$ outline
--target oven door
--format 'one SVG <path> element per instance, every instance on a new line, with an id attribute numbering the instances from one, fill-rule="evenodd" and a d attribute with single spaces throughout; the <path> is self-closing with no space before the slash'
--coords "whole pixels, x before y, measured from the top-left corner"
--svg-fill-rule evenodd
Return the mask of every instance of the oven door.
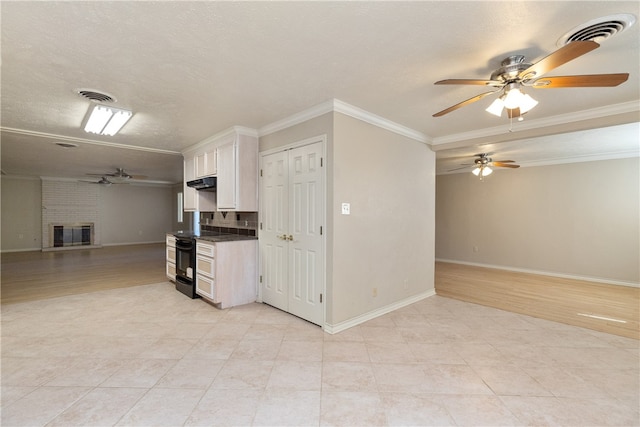
<path id="1" fill-rule="evenodd" d="M 186 282 L 190 284 L 193 283 L 195 266 L 195 241 L 191 239 L 187 239 L 177 238 L 175 246 L 176 252 L 176 279 L 181 278 L 182 284 Z"/>

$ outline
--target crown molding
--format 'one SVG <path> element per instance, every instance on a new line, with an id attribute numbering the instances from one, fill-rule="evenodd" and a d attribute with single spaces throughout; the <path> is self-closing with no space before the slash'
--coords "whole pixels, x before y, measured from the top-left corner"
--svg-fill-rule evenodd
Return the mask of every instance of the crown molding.
<path id="1" fill-rule="evenodd" d="M 181 153 L 177 151 L 165 150 L 161 149 L 137 146 L 93 140 L 89 139 L 66 136 L 59 135 L 13 128 L 0 127 L 0 131 L 15 134 L 40 138 L 54 139 L 58 141 L 72 142 L 77 143 L 93 145 L 105 146 L 113 148 L 125 149 L 139 151 L 156 153 L 160 154 L 177 155 L 181 155 Z"/>
<path id="2" fill-rule="evenodd" d="M 182 150 L 181 154 L 187 153 L 195 151 L 212 143 L 216 143 L 223 139 L 232 137 L 236 135 L 240 135 L 258 138 L 260 133 L 255 129 L 247 127 L 241 126 L 233 126 L 217 133 Z"/>
<path id="3" fill-rule="evenodd" d="M 565 125 L 569 123 L 596 119 L 604 117 L 636 112 L 640 112 L 640 104 L 635 101 L 612 105 L 572 113 L 568 113 L 542 119 L 519 122 L 514 125 L 507 124 L 495 127 L 438 137 L 432 139 L 431 145 L 435 148 L 441 145 L 486 137 L 491 137 L 504 134 L 513 131 L 523 131 L 560 125 Z"/>
<path id="4" fill-rule="evenodd" d="M 337 99 L 332 99 L 278 121 L 272 123 L 262 127 L 258 131 L 259 136 L 265 136 L 290 127 L 331 112 L 338 112 L 406 137 L 426 144 L 430 144 L 430 138 L 422 133 L 359 108 Z"/>

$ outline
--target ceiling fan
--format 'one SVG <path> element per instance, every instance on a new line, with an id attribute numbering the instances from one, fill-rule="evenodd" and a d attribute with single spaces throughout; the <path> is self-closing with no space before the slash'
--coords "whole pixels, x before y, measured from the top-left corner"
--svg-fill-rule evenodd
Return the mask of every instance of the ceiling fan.
<path id="1" fill-rule="evenodd" d="M 473 175 L 479 176 L 481 181 L 485 175 L 486 176 L 493 172 L 490 166 L 497 167 L 502 167 L 515 169 L 520 167 L 520 165 L 516 164 L 514 160 L 494 160 L 489 156 L 493 153 L 481 153 L 473 155 L 475 157 L 473 164 L 463 164 L 462 167 L 450 170 L 450 172 L 472 167 L 475 167 L 472 171 Z"/>
<path id="2" fill-rule="evenodd" d="M 148 176 L 140 175 L 131 175 L 125 172 L 123 168 L 116 168 L 116 172 L 112 173 L 92 174 L 86 174 L 90 176 L 95 176 L 104 177 L 112 177 L 118 180 L 141 179 L 146 179 Z"/>
<path id="3" fill-rule="evenodd" d="M 113 182 L 106 178 L 107 177 L 102 176 L 100 180 L 96 182 L 97 181 L 86 181 L 82 180 L 78 182 L 83 182 L 93 184 L 97 184 L 107 186 L 109 186 L 113 184 L 128 184 L 125 182 Z"/>
<path id="4" fill-rule="evenodd" d="M 477 95 L 434 114 L 433 117 L 440 117 L 479 100 L 489 95 L 505 92 L 486 110 L 492 114 L 499 116 L 505 108 L 509 118 L 520 118 L 525 113 L 537 105 L 537 101 L 520 91 L 523 86 L 538 89 L 577 87 L 614 87 L 628 80 L 629 73 L 543 77 L 543 75 L 552 70 L 599 47 L 598 43 L 588 40 L 582 40 L 569 43 L 535 63 L 526 63 L 524 55 L 512 55 L 503 60 L 500 67 L 491 74 L 489 80 L 465 79 L 449 79 L 438 81 L 435 85 L 475 85 L 492 87 L 491 91 Z"/>

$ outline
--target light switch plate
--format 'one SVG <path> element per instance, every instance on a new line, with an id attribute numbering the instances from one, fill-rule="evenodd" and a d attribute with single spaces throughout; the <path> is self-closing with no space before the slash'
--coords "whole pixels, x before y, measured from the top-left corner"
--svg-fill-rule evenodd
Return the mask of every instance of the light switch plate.
<path id="1" fill-rule="evenodd" d="M 349 215 L 350 213 L 350 203 L 342 203 L 342 214 L 345 215 Z"/>

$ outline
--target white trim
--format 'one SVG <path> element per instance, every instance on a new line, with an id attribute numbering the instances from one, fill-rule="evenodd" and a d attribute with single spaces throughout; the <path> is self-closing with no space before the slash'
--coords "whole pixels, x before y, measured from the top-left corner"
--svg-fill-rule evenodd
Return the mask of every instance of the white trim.
<path id="1" fill-rule="evenodd" d="M 280 120 L 264 126 L 258 130 L 258 134 L 260 137 L 274 133 L 323 115 L 334 111 L 334 104 L 333 100 L 329 100 Z"/>
<path id="2" fill-rule="evenodd" d="M 218 142 L 222 139 L 238 135 L 242 135 L 247 136 L 258 138 L 259 134 L 257 130 L 252 128 L 241 126 L 234 126 L 219 132 L 213 135 L 182 150 L 181 153 L 182 154 L 197 150 L 208 145 L 209 144 Z"/>
<path id="3" fill-rule="evenodd" d="M 0 131 L 5 132 L 28 136 L 52 139 L 60 141 L 64 141 L 95 145 L 124 149 L 162 154 L 175 155 L 181 155 L 182 152 L 145 147 L 134 146 L 109 142 L 98 141 L 94 140 L 46 133 L 5 127 L 0 127 Z"/>
<path id="4" fill-rule="evenodd" d="M 323 328 L 326 333 L 335 334 L 386 314 L 399 309 L 420 301 L 429 297 L 436 295 L 435 288 L 421 293 L 374 310 L 337 324 L 333 324 L 325 323 Z"/>
<path id="5" fill-rule="evenodd" d="M 31 252 L 35 251 L 39 252 L 43 250 L 42 249 L 41 247 L 34 247 L 34 248 L 14 249 L 0 250 L 0 253 L 8 253 L 27 252 Z"/>
<path id="6" fill-rule="evenodd" d="M 562 114 L 542 119 L 519 122 L 513 125 L 507 123 L 503 125 L 490 128 L 476 130 L 433 138 L 430 143 L 436 152 L 439 145 L 441 145 L 481 138 L 507 134 L 511 131 L 521 131 L 541 128 L 581 121 L 598 119 L 603 117 L 640 111 L 639 105 L 637 101 L 630 102 L 606 106 L 577 112 Z"/>
<path id="7" fill-rule="evenodd" d="M 597 277 L 583 276 L 560 273 L 520 268 L 509 267 L 497 265 L 478 263 L 454 260 L 435 258 L 435 262 L 441 262 L 457 264 L 487 268 L 522 273 L 540 275 L 554 277 L 585 281 L 619 286 L 636 287 L 636 288 L 640 287 L 640 283 L 636 282 L 615 280 Z"/>
<path id="8" fill-rule="evenodd" d="M 427 144 L 431 144 L 431 139 L 426 135 L 418 131 L 414 130 L 392 121 L 341 101 L 337 99 L 334 99 L 334 111 L 344 114 L 384 129 L 420 142 Z"/>
<path id="9" fill-rule="evenodd" d="M 426 144 L 430 144 L 430 139 L 427 135 L 354 106 L 337 99 L 332 99 L 281 120 L 275 122 L 262 127 L 258 131 L 259 136 L 265 136 L 290 127 L 331 112 L 338 112 L 406 137 Z"/>

